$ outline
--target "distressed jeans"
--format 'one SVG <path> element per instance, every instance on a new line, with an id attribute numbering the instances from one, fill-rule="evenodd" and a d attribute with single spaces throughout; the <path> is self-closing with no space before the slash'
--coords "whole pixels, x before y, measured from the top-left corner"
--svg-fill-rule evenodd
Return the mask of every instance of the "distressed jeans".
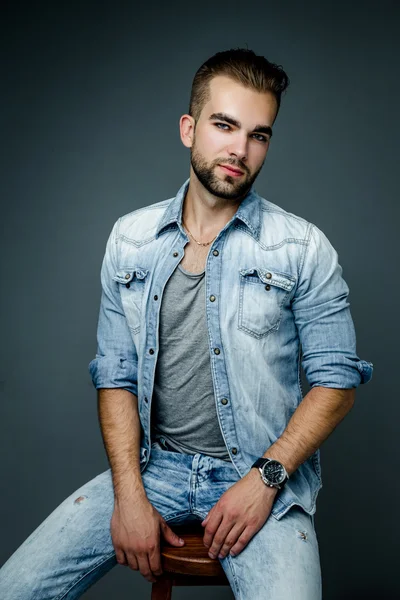
<path id="1" fill-rule="evenodd" d="M 117 563 L 110 533 L 110 523 L 114 506 L 114 496 L 111 473 L 109 469 L 83 485 L 61 503 L 32 533 L 12 555 L 0 569 L 0 597 L 9 600 L 72 600 L 78 598 Z M 220 561 L 229 581 L 234 597 L 239 600 L 321 600 L 321 576 L 318 543 L 314 526 L 314 519 L 296 504 L 278 520 L 271 515 L 242 551 L 234 557 L 228 555 Z M 238 480 L 239 476 L 232 463 L 200 453 L 192 455 L 179 453 L 166 448 L 162 440 L 153 442 L 150 459 L 141 476 L 148 499 L 170 526 L 196 520 L 202 521 L 224 492 Z"/>

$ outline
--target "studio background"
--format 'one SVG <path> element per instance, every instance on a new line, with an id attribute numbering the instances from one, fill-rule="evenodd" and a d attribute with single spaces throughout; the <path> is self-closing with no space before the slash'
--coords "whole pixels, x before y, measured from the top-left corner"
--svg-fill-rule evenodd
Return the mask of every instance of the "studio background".
<path id="1" fill-rule="evenodd" d="M 178 120 L 188 109 L 191 82 L 197 68 L 216 51 L 245 46 L 283 66 L 292 81 L 281 105 L 267 159 L 255 185 L 260 195 L 319 226 L 336 248 L 350 292 L 349 300 L 357 335 L 357 354 L 374 364 L 373 380 L 357 389 L 355 406 L 321 448 L 323 486 L 317 501 L 316 525 L 320 548 L 324 600 L 398 599 L 399 481 L 398 325 L 399 141 L 399 11 L 397 2 L 230 2 L 225 5 L 209 1 L 193 4 L 109 2 L 4 3 L 1 21 L 1 252 L 0 439 L 2 492 L 0 496 L 0 565 L 72 491 L 108 468 L 97 417 L 96 393 L 87 368 L 96 351 L 96 330 L 100 298 L 100 269 L 108 236 L 116 219 L 127 212 L 174 196 L 189 174 L 189 150 L 180 142 Z M 81 597 L 87 600 L 114 598 L 150 598 L 150 586 L 140 573 L 118 565 Z M 175 588 L 173 598 L 204 597 L 201 588 Z M 211 599 L 234 598 L 230 589 L 214 587 L 207 590 Z"/>

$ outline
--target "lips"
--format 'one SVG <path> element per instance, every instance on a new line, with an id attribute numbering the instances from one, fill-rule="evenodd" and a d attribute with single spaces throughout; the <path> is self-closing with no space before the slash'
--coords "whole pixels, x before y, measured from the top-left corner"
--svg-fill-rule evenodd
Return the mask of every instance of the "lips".
<path id="1" fill-rule="evenodd" d="M 243 174 L 243 171 L 240 170 L 235 168 L 230 165 L 222 164 L 219 165 L 221 166 L 232 171 L 233 172 L 239 174 Z"/>

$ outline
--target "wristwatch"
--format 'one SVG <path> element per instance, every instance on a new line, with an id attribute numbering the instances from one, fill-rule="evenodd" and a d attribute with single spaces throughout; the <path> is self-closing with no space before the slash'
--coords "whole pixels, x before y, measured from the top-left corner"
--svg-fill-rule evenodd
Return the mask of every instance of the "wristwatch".
<path id="1" fill-rule="evenodd" d="M 267 486 L 276 488 L 281 491 L 289 478 L 289 476 L 284 466 L 278 460 L 265 457 L 261 457 L 256 460 L 252 466 L 257 468 L 260 472 L 261 478 Z"/>

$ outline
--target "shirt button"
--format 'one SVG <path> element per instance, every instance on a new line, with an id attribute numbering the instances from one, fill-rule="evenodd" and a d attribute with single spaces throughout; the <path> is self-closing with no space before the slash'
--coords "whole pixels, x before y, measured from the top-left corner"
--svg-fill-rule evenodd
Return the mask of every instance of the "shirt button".
<path id="1" fill-rule="evenodd" d="M 219 255 L 219 251 L 215 249 L 214 251 L 213 249 L 213 254 L 214 256 L 218 256 Z"/>
<path id="2" fill-rule="evenodd" d="M 175 257 L 179 256 L 178 255 L 178 252 L 174 252 L 173 255 Z"/>
<path id="3" fill-rule="evenodd" d="M 154 349 L 150 348 L 149 351 L 149 352 L 152 356 L 154 353 Z"/>
<path id="4" fill-rule="evenodd" d="M 226 398 L 222 398 L 221 401 L 222 404 L 225 405 L 228 403 L 228 399 Z"/>
<path id="5" fill-rule="evenodd" d="M 232 454 L 236 455 L 237 453 L 237 448 L 233 447 L 232 450 Z"/>
<path id="6" fill-rule="evenodd" d="M 216 298 L 214 297 L 216 296 L 212 295 L 210 297 L 210 301 L 213 302 L 214 302 Z"/>
<path id="7" fill-rule="evenodd" d="M 269 280 L 272 276 L 270 272 L 267 272 L 266 275 L 266 276 Z"/>
<path id="8" fill-rule="evenodd" d="M 154 295 L 154 300 L 158 300 L 158 295 Z"/>
<path id="9" fill-rule="evenodd" d="M 214 348 L 214 353 L 217 355 L 221 354 L 220 353 L 220 349 L 218 348 Z"/>
<path id="10" fill-rule="evenodd" d="M 271 286 L 268 284 L 266 284 L 265 287 L 266 290 L 269 291 Z"/>
<path id="11" fill-rule="evenodd" d="M 126 288 L 130 288 L 130 283 L 126 283 L 125 286 L 126 284 Z"/>
<path id="12" fill-rule="evenodd" d="M 125 276 L 125 279 L 129 279 L 130 278 L 130 274 L 128 272 Z"/>

